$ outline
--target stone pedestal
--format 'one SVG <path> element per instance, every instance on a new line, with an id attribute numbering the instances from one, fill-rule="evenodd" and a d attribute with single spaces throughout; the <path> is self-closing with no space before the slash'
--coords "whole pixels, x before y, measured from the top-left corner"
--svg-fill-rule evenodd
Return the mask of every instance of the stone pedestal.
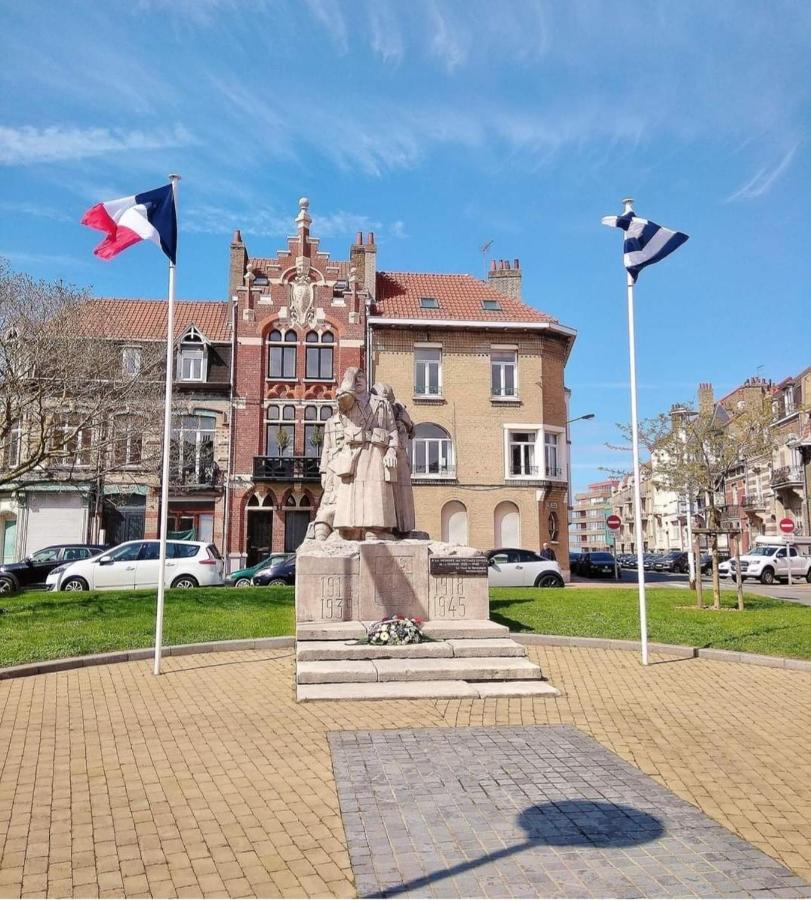
<path id="1" fill-rule="evenodd" d="M 397 614 L 427 620 L 476 621 L 489 619 L 488 585 L 486 559 L 481 552 L 473 548 L 425 540 L 408 539 L 396 542 L 331 540 L 325 542 L 305 541 L 297 552 L 296 579 L 296 623 L 374 621 Z"/>

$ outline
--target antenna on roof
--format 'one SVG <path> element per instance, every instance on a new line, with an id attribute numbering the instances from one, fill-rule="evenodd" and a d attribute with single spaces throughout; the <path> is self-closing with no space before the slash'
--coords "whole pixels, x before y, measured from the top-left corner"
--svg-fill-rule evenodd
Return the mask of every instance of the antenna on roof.
<path id="1" fill-rule="evenodd" d="M 487 276 L 487 269 L 486 256 L 487 252 L 494 242 L 492 239 L 487 241 L 479 248 L 481 252 L 483 257 L 483 265 L 485 280 Z"/>

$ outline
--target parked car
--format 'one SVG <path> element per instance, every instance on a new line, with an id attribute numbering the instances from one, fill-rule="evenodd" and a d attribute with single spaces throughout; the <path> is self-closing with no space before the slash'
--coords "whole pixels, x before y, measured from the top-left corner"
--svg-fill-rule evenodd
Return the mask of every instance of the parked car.
<path id="1" fill-rule="evenodd" d="M 777 580 L 787 580 L 788 574 L 788 567 L 785 544 L 757 545 L 740 557 L 741 563 L 741 579 L 757 578 L 764 584 L 772 584 Z M 798 580 L 803 578 L 811 584 L 811 557 L 800 555 L 796 547 L 791 546 L 789 558 L 792 578 Z"/>
<path id="2" fill-rule="evenodd" d="M 685 573 L 688 569 L 688 555 L 686 551 L 680 550 L 673 550 L 661 556 L 654 564 L 655 571 L 664 571 L 676 573 Z"/>
<path id="3" fill-rule="evenodd" d="M 18 563 L 10 563 L 0 566 L 0 593 L 12 593 L 20 589 L 37 588 L 44 589 L 49 574 L 64 562 L 86 559 L 96 555 L 104 550 L 104 546 L 85 544 L 67 544 L 45 547 Z"/>
<path id="4" fill-rule="evenodd" d="M 272 586 L 295 585 L 295 581 L 296 559 L 295 555 L 291 555 L 289 558 L 272 566 L 259 571 L 252 577 L 252 584 L 260 586 Z"/>
<path id="5" fill-rule="evenodd" d="M 583 554 L 577 569 L 577 574 L 584 577 L 596 577 L 600 576 L 621 577 L 621 570 L 617 564 L 614 556 L 610 553 L 602 551 L 596 552 L 588 552 Z"/>
<path id="6" fill-rule="evenodd" d="M 582 552 L 580 551 L 569 551 L 569 559 L 570 571 L 574 571 L 580 559 Z"/>
<path id="7" fill-rule="evenodd" d="M 156 540 L 126 542 L 88 559 L 59 566 L 48 575 L 47 582 L 49 590 L 76 591 L 116 589 L 154 588 L 158 585 L 160 541 Z M 223 584 L 223 560 L 215 545 L 196 541 L 168 541 L 165 571 L 166 585 L 175 588 L 193 588 L 199 586 L 218 586 Z"/>
<path id="8" fill-rule="evenodd" d="M 535 552 L 516 548 L 502 548 L 488 551 L 486 555 L 488 559 L 488 582 L 491 587 L 564 587 L 564 582 L 559 565 L 556 561 L 545 559 Z"/>
<path id="9" fill-rule="evenodd" d="M 294 554 L 285 552 L 272 554 L 253 566 L 234 571 L 225 577 L 225 585 L 241 588 L 251 586 L 253 576 L 263 570 L 286 560 Z"/>

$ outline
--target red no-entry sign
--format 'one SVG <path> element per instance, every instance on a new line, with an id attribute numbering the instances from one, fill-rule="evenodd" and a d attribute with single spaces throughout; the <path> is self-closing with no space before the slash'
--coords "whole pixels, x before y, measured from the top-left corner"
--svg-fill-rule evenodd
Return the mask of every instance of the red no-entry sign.
<path id="1" fill-rule="evenodd" d="M 606 524 L 609 529 L 614 530 L 618 530 L 621 524 L 621 520 L 619 516 L 615 515 L 609 515 L 606 519 Z"/>
<path id="2" fill-rule="evenodd" d="M 795 523 L 793 519 L 787 517 L 780 520 L 779 525 L 781 531 L 786 534 L 792 534 L 795 530 Z"/>

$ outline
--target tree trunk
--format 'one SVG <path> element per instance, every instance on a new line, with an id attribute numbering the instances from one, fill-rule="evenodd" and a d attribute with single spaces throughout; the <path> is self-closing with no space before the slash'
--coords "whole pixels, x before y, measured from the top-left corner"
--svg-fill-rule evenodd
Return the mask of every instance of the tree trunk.
<path id="1" fill-rule="evenodd" d="M 744 606 L 744 599 L 741 572 L 740 563 L 740 538 L 736 536 L 735 541 L 736 580 L 737 594 L 738 610 L 743 612 Z"/>
<path id="2" fill-rule="evenodd" d="M 720 610 L 720 578 L 718 569 L 719 563 L 718 534 L 714 531 L 711 536 L 712 575 L 713 609 Z"/>
<path id="3" fill-rule="evenodd" d="M 703 587 L 701 577 L 700 565 L 701 561 L 700 547 L 698 537 L 694 537 L 694 544 L 690 551 L 694 554 L 696 578 L 695 576 L 694 586 L 696 594 L 696 604 L 698 609 L 703 609 Z"/>

